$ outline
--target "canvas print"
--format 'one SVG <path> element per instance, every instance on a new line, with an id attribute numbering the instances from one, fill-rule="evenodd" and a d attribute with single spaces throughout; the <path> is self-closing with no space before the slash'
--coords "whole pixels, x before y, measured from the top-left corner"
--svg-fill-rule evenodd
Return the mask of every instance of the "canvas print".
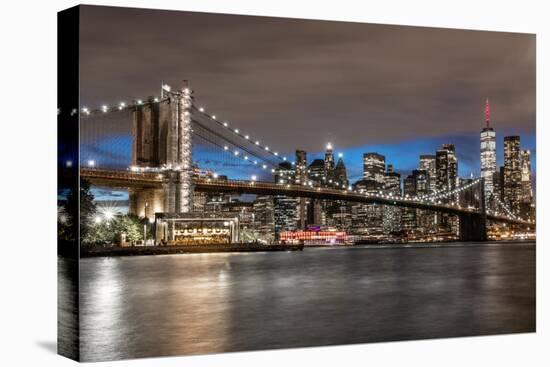
<path id="1" fill-rule="evenodd" d="M 94 6 L 79 6 L 59 12 L 58 179 L 58 351 L 62 355 L 81 361 L 95 361 L 467 336 L 535 332 L 536 178 L 535 35 L 515 33 Z"/>

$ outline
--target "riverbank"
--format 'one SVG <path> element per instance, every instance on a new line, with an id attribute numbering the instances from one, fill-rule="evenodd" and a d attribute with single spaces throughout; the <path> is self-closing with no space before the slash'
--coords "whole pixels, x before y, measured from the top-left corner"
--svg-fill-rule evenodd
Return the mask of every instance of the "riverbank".
<path id="1" fill-rule="evenodd" d="M 375 249 L 437 248 L 444 247 L 484 247 L 508 245 L 535 245 L 537 241 L 529 240 L 515 240 L 511 241 L 461 242 L 419 243 L 405 243 L 368 244 L 344 245 L 340 244 L 336 245 L 314 244 L 305 245 L 299 244 L 274 244 L 270 245 L 256 244 L 230 244 L 188 245 L 150 246 L 116 247 L 82 247 L 80 253 L 80 258 L 93 257 L 133 256 L 180 254 L 215 253 L 246 252 L 267 252 L 290 251 L 301 251 L 310 248 L 352 248 Z"/>
<path id="2" fill-rule="evenodd" d="M 259 252 L 282 251 L 301 251 L 304 245 L 274 245 L 252 244 L 209 244 L 207 245 L 180 245 L 158 246 L 110 247 L 82 247 L 80 253 L 80 257 L 124 256 L 164 255 L 169 254 L 204 253 L 229 252 Z"/>

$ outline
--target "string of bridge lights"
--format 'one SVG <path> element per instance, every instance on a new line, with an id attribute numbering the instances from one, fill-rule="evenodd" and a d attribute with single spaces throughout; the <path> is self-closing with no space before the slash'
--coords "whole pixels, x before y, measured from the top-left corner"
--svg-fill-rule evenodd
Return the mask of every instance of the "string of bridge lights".
<path id="1" fill-rule="evenodd" d="M 167 98 L 161 100 L 156 96 L 145 101 L 142 99 L 136 99 L 131 103 L 121 102 L 116 106 L 103 105 L 99 108 L 91 109 L 87 107 L 82 107 L 80 110 L 76 109 L 71 110 L 70 115 L 72 116 L 80 113 L 80 116 L 85 117 L 92 115 L 101 115 L 103 114 L 131 109 L 138 106 L 145 106 L 154 103 L 159 103 L 169 99 Z M 225 151 L 230 151 L 234 157 L 237 157 L 263 170 L 268 170 L 268 165 L 264 163 L 262 164 L 258 159 L 254 159 L 247 154 L 239 151 L 240 150 L 230 150 L 228 146 L 224 144 L 223 149 Z M 217 120 L 215 115 L 211 116 L 204 112 L 204 108 L 198 108 L 193 105 L 193 108 L 231 131 L 242 138 L 247 140 L 252 143 L 249 136 L 247 135 L 240 134 L 238 129 L 230 129 L 227 122 L 223 123 Z M 268 146 L 260 146 L 259 141 L 254 141 L 254 145 L 259 146 L 268 153 L 286 162 L 287 157 L 280 157 L 278 153 L 270 150 Z M 58 115 L 62 113 L 61 109 L 58 108 Z M 271 173 L 275 173 L 275 169 L 271 169 Z M 296 162 L 292 162 L 293 166 Z"/>
<path id="2" fill-rule="evenodd" d="M 115 106 L 103 105 L 99 108 L 91 109 L 87 107 L 82 107 L 80 110 L 76 109 L 71 110 L 70 115 L 72 116 L 80 112 L 80 116 L 87 116 L 119 111 L 133 108 L 139 106 L 144 106 L 149 104 L 163 102 L 169 98 L 161 99 L 155 97 L 149 100 L 137 99 L 131 103 L 121 102 Z M 260 140 L 254 140 L 247 134 L 241 133 L 238 128 L 230 128 L 228 121 L 220 121 L 215 115 L 205 112 L 205 107 L 197 107 L 193 104 L 192 108 L 199 112 L 237 136 L 260 148 L 267 153 L 283 161 L 287 161 L 287 156 L 280 156 L 278 152 L 273 150 L 267 145 L 261 145 Z M 58 108 L 58 116 L 62 112 L 60 108 Z M 290 164 L 295 165 L 294 160 Z"/>
<path id="3" fill-rule="evenodd" d="M 200 137 L 205 140 L 206 140 L 220 148 L 223 148 L 223 151 L 233 155 L 234 157 L 239 158 L 255 166 L 259 169 L 266 170 L 268 169 L 268 165 L 264 163 L 260 163 L 257 159 L 255 159 L 244 153 L 243 154 L 238 150 L 231 150 L 228 145 L 224 145 L 223 147 L 222 146 L 199 134 L 196 134 Z M 272 167 L 271 172 L 273 173 L 276 171 Z M 213 174 L 217 175 L 216 173 Z"/>
<path id="4" fill-rule="evenodd" d="M 133 108 L 139 106 L 145 106 L 154 103 L 159 103 L 168 99 L 161 99 L 157 97 L 153 97 L 146 100 L 142 99 L 133 100 L 130 104 L 123 101 L 116 105 L 108 105 L 104 104 L 97 108 L 92 109 L 84 106 L 79 109 L 75 108 L 70 111 L 70 117 L 78 114 L 82 117 L 86 117 L 91 115 L 104 114 L 111 112 L 115 112 Z M 63 112 L 61 108 L 57 108 L 57 114 L 59 115 Z"/>
<path id="5" fill-rule="evenodd" d="M 92 109 L 85 106 L 79 109 L 72 109 L 70 113 L 71 116 L 78 114 L 83 117 L 94 115 L 103 114 L 131 109 L 138 106 L 145 106 L 154 103 L 159 103 L 169 99 L 168 98 L 162 99 L 154 97 L 147 100 L 139 99 L 134 100 L 132 103 L 121 102 L 117 105 L 111 106 L 105 104 L 98 108 Z M 194 103 L 192 108 L 199 112 L 237 136 L 260 148 L 267 153 L 283 161 L 287 161 L 287 157 L 279 155 L 278 151 L 274 151 L 266 145 L 261 145 L 260 140 L 253 140 L 249 135 L 241 133 L 238 128 L 231 128 L 226 120 L 223 122 L 216 118 L 216 115 L 211 115 L 205 112 L 205 107 L 197 107 Z M 266 164 L 261 164 L 256 160 L 252 159 L 246 154 L 242 154 L 237 150 L 233 151 L 234 156 L 240 156 L 245 160 L 265 170 L 268 168 Z M 58 115 L 62 113 L 62 109 L 58 108 Z M 229 150 L 228 146 L 224 146 L 225 151 Z M 294 160 L 290 164 L 295 165 Z M 275 172 L 273 168 L 271 172 Z"/>
<path id="6" fill-rule="evenodd" d="M 94 115 L 126 110 L 134 108 L 138 106 L 143 106 L 166 101 L 168 98 L 161 99 L 157 97 L 146 99 L 135 99 L 131 103 L 121 102 L 116 105 L 103 105 L 98 108 L 92 109 L 85 107 L 78 109 L 71 109 L 70 116 L 78 114 L 83 117 Z M 479 183 L 479 178 L 467 184 L 449 191 L 437 190 L 429 195 L 417 197 L 403 197 L 395 196 L 391 193 L 387 194 L 379 193 L 379 195 L 372 193 L 365 192 L 364 196 L 374 196 L 385 199 L 401 199 L 424 202 L 433 201 L 458 194 L 467 189 Z M 197 107 L 194 103 L 192 108 L 228 130 L 235 135 L 260 148 L 267 153 L 283 161 L 287 161 L 287 156 L 280 156 L 278 152 L 271 149 L 266 145 L 261 145 L 260 140 L 254 140 L 247 134 L 242 133 L 239 129 L 230 127 L 229 122 L 219 120 L 216 115 L 207 113 L 204 107 Z M 268 169 L 268 165 L 260 162 L 249 155 L 236 149 L 230 149 L 228 145 L 224 145 L 222 150 L 255 166 L 264 171 Z M 515 220 L 517 218 L 504 203 L 501 202 L 499 198 L 495 196 L 496 201 L 505 211 L 508 216 Z M 358 194 L 363 194 L 363 190 L 353 190 L 352 186 L 347 186 L 341 183 L 341 187 L 347 192 Z M 312 181 L 302 183 L 306 186 L 313 186 Z M 58 116 L 63 112 L 59 107 L 57 111 Z M 252 181 L 256 181 L 257 177 L 253 174 Z M 270 172 L 275 173 L 275 169 L 272 168 Z M 214 172 L 214 179 L 218 175 Z M 295 162 L 290 162 L 294 166 Z M 322 190 L 319 186 L 317 189 Z"/>
<path id="7" fill-rule="evenodd" d="M 280 156 L 278 152 L 271 149 L 266 145 L 262 145 L 259 140 L 252 139 L 250 135 L 242 133 L 238 128 L 232 128 L 228 122 L 219 120 L 215 114 L 211 114 L 207 113 L 205 107 L 197 107 L 193 105 L 194 109 L 234 134 L 235 135 L 249 142 L 262 149 L 267 153 L 283 161 L 287 161 L 287 156 Z M 290 164 L 295 165 L 294 160 Z"/>
<path id="8" fill-rule="evenodd" d="M 497 204 L 503 208 L 507 215 L 513 219 L 516 220 L 517 218 L 505 204 L 495 195 L 493 195 Z"/>
<path id="9" fill-rule="evenodd" d="M 480 178 L 478 178 L 473 181 L 472 182 L 460 187 L 454 189 L 449 191 L 437 190 L 432 193 L 433 194 L 425 195 L 418 198 L 421 200 L 432 200 L 444 198 L 448 198 L 450 196 L 458 194 L 465 190 L 470 188 L 480 182 Z"/>

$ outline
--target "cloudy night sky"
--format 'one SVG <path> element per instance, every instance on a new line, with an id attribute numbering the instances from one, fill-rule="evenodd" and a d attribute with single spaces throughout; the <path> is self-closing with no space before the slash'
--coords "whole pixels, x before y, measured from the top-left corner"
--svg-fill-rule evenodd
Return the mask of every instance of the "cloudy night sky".
<path id="1" fill-rule="evenodd" d="M 503 164 L 502 140 L 505 135 L 520 134 L 523 149 L 531 149 L 535 164 L 535 35 L 474 31 L 260 17 L 87 6 L 81 6 L 81 105 L 93 107 L 160 94 L 161 81 L 179 88 L 183 79 L 189 80 L 198 104 L 243 131 L 292 157 L 295 149 L 306 149 L 310 161 L 321 153 L 329 140 L 338 152 L 342 152 L 352 181 L 362 175 L 362 152 L 378 151 L 403 174 L 417 167 L 419 154 L 432 154 L 444 143 L 454 143 L 458 154 L 460 176 L 479 175 L 479 132 L 485 124 L 483 110 L 486 97 L 490 98 L 493 126 L 497 133 L 497 164 Z"/>

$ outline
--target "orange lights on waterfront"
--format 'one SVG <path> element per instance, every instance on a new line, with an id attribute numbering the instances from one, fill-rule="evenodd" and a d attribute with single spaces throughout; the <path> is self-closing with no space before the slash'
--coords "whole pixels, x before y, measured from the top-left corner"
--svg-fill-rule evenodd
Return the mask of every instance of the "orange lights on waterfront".
<path id="1" fill-rule="evenodd" d="M 280 233 L 280 240 L 288 242 L 304 241 L 311 242 L 318 242 L 341 243 L 346 242 L 347 238 L 347 233 L 343 231 L 286 231 Z"/>

